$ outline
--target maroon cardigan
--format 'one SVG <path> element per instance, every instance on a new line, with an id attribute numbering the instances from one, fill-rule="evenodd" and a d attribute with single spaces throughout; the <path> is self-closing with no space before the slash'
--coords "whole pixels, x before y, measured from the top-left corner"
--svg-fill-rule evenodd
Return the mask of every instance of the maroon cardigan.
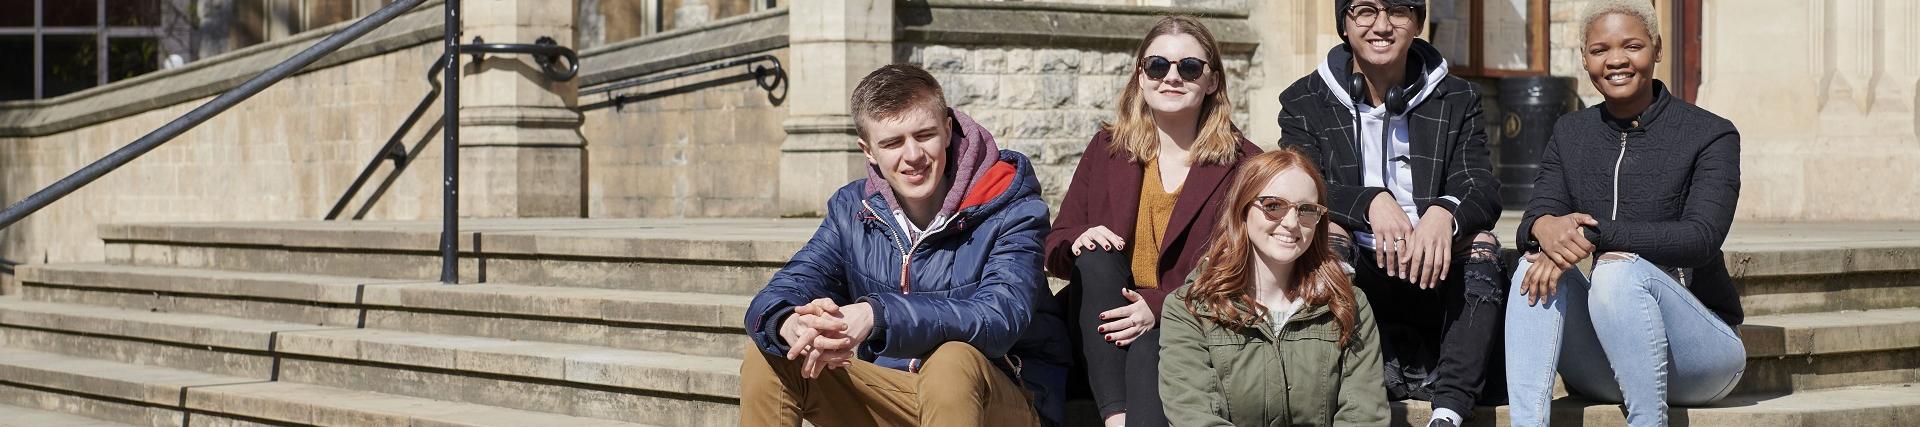
<path id="1" fill-rule="evenodd" d="M 1144 178 L 1144 165 L 1127 160 L 1126 155 L 1112 153 L 1109 132 L 1103 130 L 1095 135 L 1084 151 L 1045 244 L 1047 271 L 1055 277 L 1070 279 L 1074 266 L 1072 243 L 1085 231 L 1096 226 L 1104 226 L 1130 243 L 1136 241 L 1133 237 L 1139 208 L 1139 194 Z M 1261 152 L 1259 148 L 1243 138 L 1239 142 L 1240 154 L 1232 165 L 1192 165 L 1175 205 L 1160 251 L 1158 270 L 1160 286 L 1156 289 L 1137 289 L 1157 316 L 1167 295 L 1184 284 L 1185 277 L 1194 269 L 1210 240 L 1213 229 L 1219 218 L 1219 206 L 1228 189 L 1226 178 L 1245 159 Z"/>

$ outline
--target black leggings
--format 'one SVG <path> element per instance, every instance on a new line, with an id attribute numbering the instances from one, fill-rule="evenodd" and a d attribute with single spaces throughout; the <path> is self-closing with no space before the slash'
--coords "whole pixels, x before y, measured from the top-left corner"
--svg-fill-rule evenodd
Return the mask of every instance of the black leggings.
<path id="1" fill-rule="evenodd" d="M 1158 392 L 1158 328 L 1148 331 L 1124 348 L 1106 341 L 1097 328 L 1107 322 L 1099 318 L 1099 313 L 1130 304 L 1120 292 L 1123 287 L 1132 288 L 1131 260 L 1125 253 L 1117 251 L 1090 250 L 1075 258 L 1075 270 L 1068 289 L 1072 289 L 1077 321 L 1076 328 L 1094 401 L 1102 416 L 1125 410 L 1128 426 L 1164 426 L 1168 424 Z"/>

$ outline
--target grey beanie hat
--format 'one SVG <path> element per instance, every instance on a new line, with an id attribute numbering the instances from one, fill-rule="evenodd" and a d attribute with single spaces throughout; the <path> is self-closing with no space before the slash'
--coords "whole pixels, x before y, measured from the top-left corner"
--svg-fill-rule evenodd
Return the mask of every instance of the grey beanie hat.
<path id="1" fill-rule="evenodd" d="M 1409 6 L 1414 8 L 1416 16 L 1416 25 L 1423 25 L 1427 16 L 1427 0 L 1381 0 L 1386 6 Z M 1347 10 L 1354 0 L 1334 0 L 1335 10 L 1336 33 L 1345 39 L 1345 22 Z"/>

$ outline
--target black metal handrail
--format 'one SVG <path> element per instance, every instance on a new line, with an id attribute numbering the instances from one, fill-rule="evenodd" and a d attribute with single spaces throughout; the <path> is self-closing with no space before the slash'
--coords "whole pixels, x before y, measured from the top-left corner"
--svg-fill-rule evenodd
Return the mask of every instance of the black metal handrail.
<path id="1" fill-rule="evenodd" d="M 119 149 L 0 211 L 0 229 L 4 229 L 216 116 L 418 6 L 426 0 L 397 0 L 377 10 L 259 74 Z M 444 0 L 443 54 L 434 67 L 443 73 L 441 81 L 435 88 L 443 98 L 442 136 L 443 140 L 443 227 L 440 245 L 443 283 L 457 283 L 458 199 L 459 53 L 514 53 L 531 54 L 549 78 L 562 81 L 571 79 L 578 71 L 578 54 L 546 37 L 536 44 L 483 44 L 478 39 L 474 45 L 459 45 L 461 0 Z M 406 162 L 413 156 L 397 150 L 397 139 L 418 120 L 431 98 L 430 94 L 382 149 L 381 157 L 395 159 L 397 166 Z M 565 72 L 553 68 L 561 57 L 569 62 Z M 349 195 L 364 184 L 371 172 L 364 172 Z M 336 216 L 342 208 L 337 205 L 328 218 Z"/>
<path id="2" fill-rule="evenodd" d="M 358 175 L 353 182 L 325 216 L 326 221 L 337 219 L 343 212 L 346 206 L 372 176 L 382 162 L 390 160 L 394 163 L 394 174 L 398 174 L 411 160 L 411 153 L 405 149 L 401 141 L 423 115 L 442 91 L 442 83 L 435 78 L 446 64 L 447 56 L 442 56 L 430 66 L 426 77 L 431 89 L 416 106 L 390 137 L 380 151 Z M 370 197 L 353 219 L 361 219 L 381 192 L 377 192 L 375 196 Z"/>
<path id="3" fill-rule="evenodd" d="M 758 55 L 732 59 L 677 71 L 670 73 L 637 77 L 594 85 L 590 88 L 583 88 L 578 92 L 581 96 L 609 92 L 661 82 L 683 77 L 722 70 L 734 67 L 746 67 L 747 75 L 751 76 L 761 88 L 771 90 L 784 80 L 785 71 L 778 57 L 771 55 Z M 616 106 L 635 96 L 623 94 L 611 97 Z M 771 66 L 759 64 L 763 62 L 769 62 Z"/>
<path id="4" fill-rule="evenodd" d="M 442 91 L 443 85 L 437 78 L 447 61 L 444 55 L 431 65 L 425 79 L 431 88 L 381 148 L 362 170 L 325 216 L 326 221 L 339 219 L 349 204 L 385 161 L 394 162 L 388 178 L 361 206 L 351 219 L 363 219 L 396 176 L 403 171 L 422 148 L 417 144 L 415 149 L 408 150 L 402 140 L 412 129 Z M 553 38 L 542 36 L 533 44 L 486 44 L 482 38 L 476 37 L 473 43 L 458 46 L 461 52 L 474 54 L 476 61 L 482 60 L 485 53 L 514 53 L 530 55 L 548 78 L 558 81 L 567 81 L 578 75 L 577 54 L 569 48 L 557 45 Z M 559 69 L 553 66 L 564 58 L 569 68 Z"/>
<path id="5" fill-rule="evenodd" d="M 248 80 L 119 149 L 0 211 L 0 230 L 9 227 L 22 219 L 105 175 L 245 100 L 392 20 L 426 0 L 400 0 L 387 5 Z M 457 4 L 457 0 L 448 0 L 449 5 Z"/>
<path id="6" fill-rule="evenodd" d="M 476 62 L 484 59 L 484 53 L 514 53 L 531 55 L 546 76 L 555 81 L 569 81 L 578 74 L 579 64 L 578 56 L 572 49 L 558 45 L 552 37 L 543 36 L 536 39 L 535 44 L 489 44 L 479 37 L 475 37 L 473 43 L 459 46 L 461 52 L 474 54 Z M 568 68 L 561 70 L 553 68 L 561 57 L 567 60 Z"/>

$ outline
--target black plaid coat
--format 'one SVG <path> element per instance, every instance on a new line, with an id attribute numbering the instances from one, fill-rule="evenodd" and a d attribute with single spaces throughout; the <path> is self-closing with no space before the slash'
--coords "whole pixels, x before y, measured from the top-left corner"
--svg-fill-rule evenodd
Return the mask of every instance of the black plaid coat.
<path id="1" fill-rule="evenodd" d="M 1452 211 L 1459 226 L 1455 248 L 1464 248 L 1477 231 L 1491 231 L 1502 212 L 1498 181 L 1491 168 L 1482 117 L 1481 96 L 1476 85 L 1458 77 L 1448 76 L 1440 81 L 1432 94 L 1398 120 L 1408 120 L 1413 194 L 1420 215 L 1436 206 Z M 1296 148 L 1315 160 L 1328 182 L 1327 202 L 1333 221 L 1349 230 L 1371 232 L 1368 209 L 1371 201 L 1387 188 L 1363 186 L 1361 153 L 1353 135 L 1353 113 L 1330 91 L 1334 90 L 1316 72 L 1298 80 L 1280 95 L 1282 111 L 1277 119 L 1283 132 L 1280 146 Z M 1452 196 L 1460 200 L 1457 205 L 1443 197 Z"/>

